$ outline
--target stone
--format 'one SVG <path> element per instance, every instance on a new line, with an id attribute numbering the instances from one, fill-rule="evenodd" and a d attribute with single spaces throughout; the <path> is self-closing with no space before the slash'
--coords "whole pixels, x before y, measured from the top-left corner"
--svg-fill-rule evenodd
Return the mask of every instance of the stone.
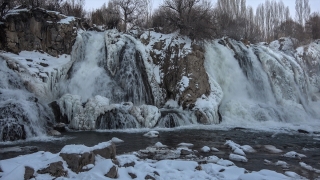
<path id="1" fill-rule="evenodd" d="M 89 164 L 94 164 L 95 160 L 95 154 L 92 152 L 87 152 L 82 154 L 78 154 L 72 153 L 73 154 L 60 153 L 60 155 L 63 159 L 68 164 L 68 168 L 69 168 L 73 171 L 77 173 L 82 172 L 83 172 L 83 167 Z"/>
<path id="2" fill-rule="evenodd" d="M 80 21 L 76 19 L 67 24 L 57 23 L 62 19 L 66 18 L 65 16 L 38 8 L 33 8 L 28 11 L 19 11 L 6 17 L 3 21 L 4 25 L 0 27 L 2 33 L 0 33 L 0 39 L 5 41 L 1 43 L 2 49 L 10 52 L 17 53 L 24 50 L 31 51 L 36 49 L 41 50 L 55 56 L 59 54 L 70 54 L 77 35 L 77 29 L 80 25 Z"/>
<path id="3" fill-rule="evenodd" d="M 180 154 L 183 155 L 189 155 L 194 153 L 190 150 L 181 149 Z"/>
<path id="4" fill-rule="evenodd" d="M 48 135 L 53 136 L 59 136 L 62 134 L 56 130 L 50 130 L 48 133 Z"/>
<path id="5" fill-rule="evenodd" d="M 28 180 L 32 178 L 34 178 L 34 173 L 35 171 L 32 167 L 26 166 L 25 165 L 25 169 L 24 180 Z"/>
<path id="6" fill-rule="evenodd" d="M 105 158 L 108 159 L 115 159 L 116 155 L 116 147 L 114 143 L 111 143 L 111 145 L 102 149 L 97 149 L 93 150 L 93 153 L 96 155 L 100 155 L 100 156 Z"/>
<path id="7" fill-rule="evenodd" d="M 14 141 L 24 139 L 26 139 L 26 132 L 24 128 L 24 125 L 18 123 L 18 122 L 10 120 L 5 119 L 1 119 L 0 122 L 1 127 L 3 128 L 1 132 L 2 132 L 1 137 L 2 135 L 2 141 Z"/>
<path id="8" fill-rule="evenodd" d="M 65 177 L 67 176 L 67 172 L 68 171 L 64 170 L 63 166 L 63 162 L 61 161 L 57 161 L 59 162 L 56 162 L 49 164 L 50 165 L 46 168 L 38 170 L 37 173 L 42 174 L 47 174 L 47 173 L 51 175 L 51 176 L 58 177 Z"/>
<path id="9" fill-rule="evenodd" d="M 113 179 L 116 179 L 118 175 L 118 168 L 116 166 L 112 166 L 109 171 L 105 176 Z"/>
<path id="10" fill-rule="evenodd" d="M 197 122 L 201 124 L 209 124 L 210 122 L 210 121 L 204 112 L 199 110 L 195 110 L 195 115 L 197 119 Z"/>
<path id="11" fill-rule="evenodd" d="M 135 162 L 129 162 L 131 163 L 126 163 L 122 166 L 125 167 L 134 167 L 135 166 Z"/>
<path id="12" fill-rule="evenodd" d="M 53 128 L 55 130 L 61 132 L 65 132 L 66 130 L 66 125 L 63 123 L 57 123 L 59 124 L 55 124 Z"/>
<path id="13" fill-rule="evenodd" d="M 145 178 L 145 180 L 157 180 L 155 178 L 150 175 L 146 175 Z"/>
<path id="14" fill-rule="evenodd" d="M 137 175 L 133 173 L 129 173 L 131 172 L 128 173 L 131 178 L 133 179 L 137 178 Z"/>

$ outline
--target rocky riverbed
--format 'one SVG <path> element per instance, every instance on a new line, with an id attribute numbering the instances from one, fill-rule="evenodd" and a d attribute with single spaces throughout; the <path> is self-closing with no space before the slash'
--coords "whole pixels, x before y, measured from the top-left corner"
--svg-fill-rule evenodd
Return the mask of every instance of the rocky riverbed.
<path id="1" fill-rule="evenodd" d="M 156 162 L 171 160 L 178 161 L 195 162 L 199 165 L 195 166 L 201 171 L 211 163 L 216 165 L 230 167 L 234 165 L 239 168 L 245 168 L 244 174 L 258 172 L 264 169 L 287 175 L 286 177 L 293 176 L 292 172 L 296 173 L 293 178 L 302 178 L 313 179 L 319 178 L 320 174 L 320 138 L 319 134 L 313 133 L 306 134 L 292 131 L 265 132 L 234 128 L 229 130 L 197 130 L 193 129 L 171 130 L 159 130 L 159 136 L 151 138 L 143 136 L 146 132 L 98 132 L 94 131 L 82 132 L 68 132 L 62 133 L 62 137 L 48 141 L 32 141 L 9 144 L 0 144 L 1 151 L 0 158 L 5 159 L 24 154 L 41 151 L 48 151 L 51 153 L 59 153 L 64 146 L 68 144 L 83 144 L 90 147 L 102 142 L 112 139 L 116 143 L 117 155 L 123 157 L 128 155 L 136 157 L 139 161 Z M 6 162 L 11 160 L 1 160 L 0 165 L 2 168 Z M 224 179 L 228 176 L 224 173 L 222 173 Z M 221 159 L 226 161 L 217 162 Z M 213 176 L 211 177 L 216 177 L 219 173 Z M 270 173 L 268 176 L 273 177 Z M 124 141 L 120 143 L 120 139 Z M 131 168 L 135 169 L 135 165 Z M 223 168 L 219 169 L 223 172 Z M 156 178 L 157 175 L 152 175 Z"/>

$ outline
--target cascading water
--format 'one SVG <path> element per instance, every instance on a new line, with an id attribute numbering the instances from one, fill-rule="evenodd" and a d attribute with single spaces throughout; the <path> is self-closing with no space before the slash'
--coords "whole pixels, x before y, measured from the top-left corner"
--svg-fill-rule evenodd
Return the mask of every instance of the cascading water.
<path id="1" fill-rule="evenodd" d="M 83 102 L 94 96 L 99 95 L 109 98 L 113 103 L 117 103 L 130 101 L 137 105 L 148 103 L 152 103 L 152 98 L 146 87 L 146 82 L 142 79 L 143 67 L 138 67 L 142 60 L 139 56 L 139 52 L 136 50 L 135 46 L 131 40 L 122 36 L 115 30 L 101 33 L 97 32 L 85 32 L 80 36 L 78 38 L 73 51 L 72 58 L 76 60 L 69 72 L 69 79 L 68 79 L 60 85 L 65 88 L 63 92 L 81 96 Z"/>
<path id="2" fill-rule="evenodd" d="M 309 88 L 309 78 L 306 74 L 307 69 L 305 69 L 299 64 L 295 58 L 280 51 L 274 50 L 262 45 L 246 46 L 243 43 L 228 39 L 223 39 L 207 45 L 205 66 L 208 74 L 213 75 L 213 79 L 221 86 L 224 95 L 219 110 L 222 116 L 222 123 L 231 124 L 240 124 L 244 126 L 249 125 L 253 122 L 289 122 L 293 124 L 298 124 L 313 121 L 317 114 L 313 108 L 309 103 L 311 95 L 311 91 Z"/>
<path id="3" fill-rule="evenodd" d="M 25 89 L 20 77 L 12 70 L 7 67 L 6 61 L 0 58 L 0 79 L 1 77 L 0 86 L 0 141 L 11 141 L 15 140 L 24 139 L 37 136 L 42 136 L 46 134 L 46 127 L 47 122 L 51 122 L 52 118 L 50 114 L 47 106 L 42 105 L 36 97 Z"/>

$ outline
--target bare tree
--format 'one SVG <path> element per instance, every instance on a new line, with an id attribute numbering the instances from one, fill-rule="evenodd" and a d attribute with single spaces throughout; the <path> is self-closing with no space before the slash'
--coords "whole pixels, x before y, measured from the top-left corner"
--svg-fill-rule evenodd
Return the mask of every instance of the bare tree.
<path id="1" fill-rule="evenodd" d="M 309 0 L 296 0 L 295 4 L 296 14 L 296 18 L 297 22 L 303 26 L 305 25 L 305 21 L 309 18 L 310 12 Z"/>
<path id="2" fill-rule="evenodd" d="M 316 13 L 312 13 L 306 23 L 306 28 L 305 26 L 308 35 L 309 35 L 311 39 L 320 39 L 320 13 L 318 12 L 314 12 Z"/>
<path id="3" fill-rule="evenodd" d="M 205 39 L 210 39 L 214 37 L 215 33 L 215 27 L 213 26 L 214 20 L 214 16 L 211 3 L 208 1 L 202 0 L 204 1 L 196 0 L 165 0 L 161 6 L 155 13 L 153 17 L 153 25 L 161 25 L 163 28 L 163 32 L 171 32 L 179 30 L 180 34 L 188 36 L 192 39 L 202 40 Z"/>
<path id="4" fill-rule="evenodd" d="M 120 10 L 121 14 L 121 18 L 124 24 L 124 31 L 127 31 L 128 29 L 128 24 L 132 25 L 132 27 L 138 24 L 139 20 L 141 20 L 139 17 L 144 14 L 145 14 L 147 7 L 146 1 L 144 0 L 112 0 L 112 2 L 118 6 Z"/>

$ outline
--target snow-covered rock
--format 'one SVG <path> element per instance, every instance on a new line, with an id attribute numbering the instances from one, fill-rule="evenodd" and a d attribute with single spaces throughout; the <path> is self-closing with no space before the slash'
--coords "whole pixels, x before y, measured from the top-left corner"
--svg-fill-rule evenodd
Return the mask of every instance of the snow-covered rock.
<path id="1" fill-rule="evenodd" d="M 146 133 L 143 135 L 143 136 L 151 138 L 154 138 L 159 136 L 159 132 L 157 131 L 150 131 Z"/>
<path id="2" fill-rule="evenodd" d="M 291 152 L 288 152 L 283 155 L 284 157 L 293 158 L 302 159 L 300 158 L 305 158 L 306 156 L 302 154 L 298 153 L 294 151 L 289 151 Z"/>
<path id="3" fill-rule="evenodd" d="M 201 148 L 201 151 L 204 152 L 210 152 L 210 148 L 207 146 L 205 146 Z"/>
<path id="4" fill-rule="evenodd" d="M 124 142 L 124 141 L 116 137 L 114 137 L 110 140 L 115 143 L 120 143 Z"/>
<path id="5" fill-rule="evenodd" d="M 271 153 L 279 153 L 283 152 L 283 151 L 279 149 L 272 145 L 264 145 L 263 147 L 268 151 Z"/>
<path id="6" fill-rule="evenodd" d="M 232 152 L 229 156 L 230 161 L 231 160 L 243 162 L 248 162 L 248 159 L 244 156 L 243 156 L 236 154 L 232 154 Z"/>

